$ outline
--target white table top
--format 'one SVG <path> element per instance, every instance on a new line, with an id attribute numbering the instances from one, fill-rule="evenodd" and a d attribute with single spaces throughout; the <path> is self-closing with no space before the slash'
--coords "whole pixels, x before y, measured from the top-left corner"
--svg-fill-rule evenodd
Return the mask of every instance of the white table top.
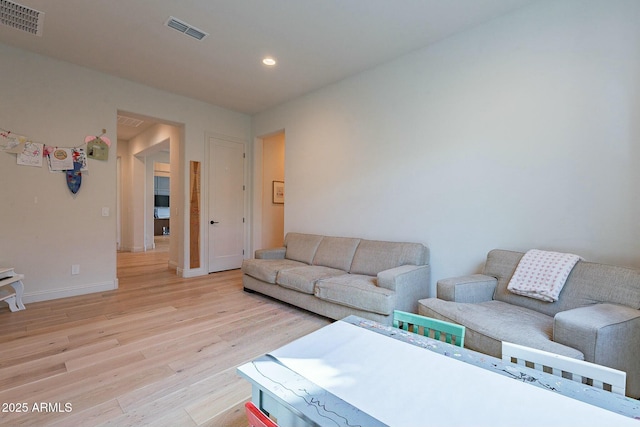
<path id="1" fill-rule="evenodd" d="M 411 426 L 427 424 L 433 426 L 581 426 L 640 426 L 637 420 L 540 388 L 512 379 L 464 362 L 396 340 L 342 321 L 338 321 L 278 349 L 270 354 L 286 367 L 343 400 L 390 426 Z"/>

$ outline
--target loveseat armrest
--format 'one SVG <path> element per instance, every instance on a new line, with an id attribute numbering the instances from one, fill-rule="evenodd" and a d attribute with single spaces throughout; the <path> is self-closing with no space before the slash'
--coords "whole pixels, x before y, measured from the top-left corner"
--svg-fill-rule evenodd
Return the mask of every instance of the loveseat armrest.
<path id="1" fill-rule="evenodd" d="M 285 259 L 286 247 L 277 247 L 279 248 L 274 248 L 260 249 L 255 251 L 255 259 Z"/>
<path id="2" fill-rule="evenodd" d="M 480 274 L 473 274 L 464 276 L 442 279 L 437 282 L 437 298 L 444 300 L 465 303 L 477 303 L 492 300 L 497 283 L 496 277 Z"/>
<path id="3" fill-rule="evenodd" d="M 592 305 L 559 312 L 554 316 L 553 341 L 581 350 L 587 361 L 607 366 L 627 372 L 627 387 L 626 394 L 635 398 L 640 398 L 640 360 L 636 351 L 631 349 L 640 341 L 640 310 L 622 305 L 606 303 L 599 303 Z"/>
<path id="4" fill-rule="evenodd" d="M 395 309 L 410 312 L 417 312 L 418 304 L 418 300 L 429 297 L 430 269 L 430 265 L 405 265 L 382 271 L 377 274 L 377 283 L 379 287 L 395 291 L 396 295 L 396 305 Z"/>

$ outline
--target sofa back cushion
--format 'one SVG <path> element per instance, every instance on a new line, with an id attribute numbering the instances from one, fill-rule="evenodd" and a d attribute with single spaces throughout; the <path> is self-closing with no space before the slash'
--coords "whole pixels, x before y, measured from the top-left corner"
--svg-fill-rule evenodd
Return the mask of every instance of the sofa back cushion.
<path id="1" fill-rule="evenodd" d="M 351 266 L 350 273 L 355 274 L 362 274 L 370 276 L 376 276 L 381 271 L 404 265 L 424 265 L 428 264 L 429 258 L 428 248 L 419 243 L 391 242 L 367 240 L 362 239 L 356 250 Z"/>
<path id="2" fill-rule="evenodd" d="M 524 253 L 501 250 L 491 250 L 488 255 L 483 273 L 497 278 L 498 282 L 494 295 L 494 299 L 500 301 L 528 308 L 552 316 L 559 312 L 598 303 L 611 303 L 624 305 L 640 310 L 640 271 L 621 267 L 581 261 L 576 264 L 569 275 L 561 292 L 558 301 L 552 303 L 514 294 L 507 289 L 508 283 Z"/>
<path id="3" fill-rule="evenodd" d="M 361 240 L 356 238 L 336 237 L 329 237 L 325 236 L 320 243 L 313 259 L 313 264 L 316 265 L 329 267 L 349 272 L 353 258 L 357 247 Z"/>
<path id="4" fill-rule="evenodd" d="M 296 233 L 288 233 L 285 238 L 284 246 L 286 247 L 285 258 L 296 261 L 303 262 L 307 264 L 312 264 L 316 252 L 324 236 L 310 234 Z"/>
<path id="5" fill-rule="evenodd" d="M 580 261 L 575 266 L 566 283 L 572 285 L 566 290 L 565 297 L 566 301 L 563 305 L 572 305 L 563 307 L 563 310 L 590 305 L 597 303 L 608 303 L 625 305 L 635 309 L 640 309 L 640 271 L 623 267 L 589 262 Z"/>

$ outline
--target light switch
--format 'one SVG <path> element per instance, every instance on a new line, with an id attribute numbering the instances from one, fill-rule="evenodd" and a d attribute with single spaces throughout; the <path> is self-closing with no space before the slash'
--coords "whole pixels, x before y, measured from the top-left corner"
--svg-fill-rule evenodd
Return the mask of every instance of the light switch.
<path id="1" fill-rule="evenodd" d="M 104 217 L 108 217 L 109 215 L 109 208 L 107 207 L 103 207 L 102 210 L 102 216 Z"/>

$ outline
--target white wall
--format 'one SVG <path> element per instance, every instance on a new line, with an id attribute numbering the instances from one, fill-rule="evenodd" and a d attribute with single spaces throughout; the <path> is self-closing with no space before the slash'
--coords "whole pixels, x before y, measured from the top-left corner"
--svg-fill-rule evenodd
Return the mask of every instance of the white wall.
<path id="1" fill-rule="evenodd" d="M 64 175 L 51 173 L 45 168 L 16 166 L 16 155 L 0 152 L 0 180 L 2 184 L 0 210 L 0 265 L 12 266 L 25 275 L 25 301 L 41 300 L 112 288 L 117 285 L 116 268 L 116 118 L 118 110 L 128 111 L 184 125 L 183 143 L 177 152 L 183 174 L 189 174 L 188 161 L 204 161 L 205 131 L 250 140 L 250 117 L 201 102 L 154 89 L 63 62 L 0 44 L 0 127 L 50 145 L 68 147 L 79 145 L 87 135 L 94 135 L 104 128 L 113 143 L 108 162 L 89 160 L 89 171 L 83 175 L 82 187 L 75 198 L 66 187 Z M 182 264 L 185 258 L 184 249 L 189 247 L 187 228 L 188 220 L 172 227 L 172 235 L 179 227 L 187 240 L 177 260 Z M 188 180 L 179 175 L 175 184 L 183 195 L 188 189 Z M 80 264 L 80 275 L 71 275 L 71 264 Z M 183 212 L 189 212 L 183 198 L 176 208 Z M 102 207 L 109 207 L 110 217 L 101 217 Z M 185 276 L 190 273 L 188 266 L 184 266 Z"/>
<path id="2" fill-rule="evenodd" d="M 254 136 L 285 128 L 287 137 L 286 150 L 287 202 L 285 206 L 285 230 L 381 239 L 424 242 L 432 249 L 433 286 L 438 279 L 478 271 L 490 248 L 521 250 L 536 248 L 575 252 L 589 260 L 640 267 L 639 193 L 640 167 L 640 1 L 563 1 L 553 0 L 539 3 L 293 101 L 253 117 Z"/>

